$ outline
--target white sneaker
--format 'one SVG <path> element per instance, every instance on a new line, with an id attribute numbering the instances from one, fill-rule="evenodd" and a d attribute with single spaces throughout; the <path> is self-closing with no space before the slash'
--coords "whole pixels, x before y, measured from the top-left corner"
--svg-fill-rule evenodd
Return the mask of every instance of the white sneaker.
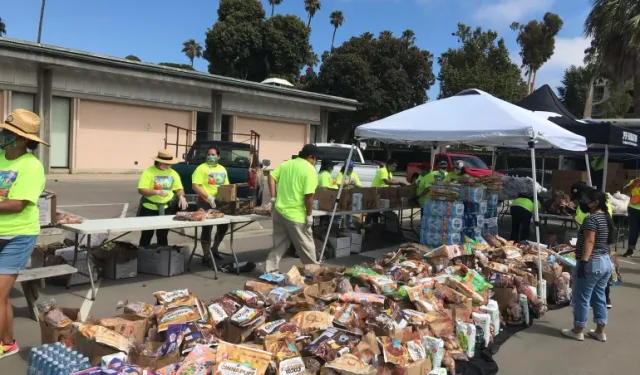
<path id="1" fill-rule="evenodd" d="M 599 333 L 594 330 L 591 330 L 586 334 L 590 337 L 598 341 L 602 342 L 606 342 L 607 338 L 605 333 Z"/>
<path id="2" fill-rule="evenodd" d="M 572 330 L 574 329 L 562 329 L 561 332 L 564 336 L 574 339 L 578 341 L 584 341 L 584 333 L 577 333 Z"/>

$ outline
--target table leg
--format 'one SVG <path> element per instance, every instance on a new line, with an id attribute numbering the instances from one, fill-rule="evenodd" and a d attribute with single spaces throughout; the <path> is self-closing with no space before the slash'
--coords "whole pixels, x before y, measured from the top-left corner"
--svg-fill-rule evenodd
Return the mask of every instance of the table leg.
<path id="1" fill-rule="evenodd" d="M 79 234 L 75 232 L 74 249 L 74 255 L 72 265 L 74 267 L 76 267 L 77 258 L 79 250 Z M 67 282 L 66 288 L 69 289 L 70 287 L 71 280 L 71 276 L 70 276 Z"/>
<path id="2" fill-rule="evenodd" d="M 215 258 L 213 257 L 213 253 L 211 248 L 210 246 L 207 250 L 209 254 L 211 260 L 213 264 L 214 276 L 214 280 L 217 280 L 218 278 L 218 273 L 217 264 Z M 204 249 L 203 250 L 204 252 Z"/>
<path id="3" fill-rule="evenodd" d="M 93 277 L 93 272 L 89 250 L 91 245 L 91 234 L 87 235 L 87 249 L 86 260 L 88 271 L 88 277 L 90 278 L 91 290 L 91 300 L 94 301 L 96 296 L 95 289 L 95 287 Z"/>
<path id="4" fill-rule="evenodd" d="M 239 265 L 238 261 L 234 247 L 234 237 L 235 227 L 234 223 L 230 223 L 230 247 L 235 263 L 237 274 L 238 276 L 239 274 Z"/>
<path id="5" fill-rule="evenodd" d="M 28 308 L 31 318 L 37 322 L 39 322 L 39 314 L 36 303 L 38 296 L 37 288 L 36 283 L 32 281 L 22 282 L 22 288 L 27 302 Z"/>
<path id="6" fill-rule="evenodd" d="M 198 228 L 196 227 L 194 227 L 194 246 L 189 257 L 189 259 L 187 263 L 187 271 L 190 271 L 190 266 L 193 258 L 197 249 L 198 245 Z M 204 253 L 205 249 L 203 249 L 203 255 L 204 257 Z"/>

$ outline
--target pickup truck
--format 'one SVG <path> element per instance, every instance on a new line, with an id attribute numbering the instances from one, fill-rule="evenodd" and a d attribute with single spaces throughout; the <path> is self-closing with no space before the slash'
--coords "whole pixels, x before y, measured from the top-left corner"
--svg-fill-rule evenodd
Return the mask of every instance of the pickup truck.
<path id="1" fill-rule="evenodd" d="M 246 186 L 240 186 L 237 190 L 237 196 L 240 198 L 255 198 L 255 205 L 261 205 L 262 201 L 264 186 L 264 180 L 262 172 L 262 168 L 270 166 L 270 160 L 264 160 L 260 164 L 258 157 L 258 153 L 254 146 L 248 143 L 221 141 L 209 141 L 207 140 L 194 142 L 188 151 L 182 155 L 184 162 L 177 163 L 172 167 L 180 176 L 186 194 L 196 194 L 192 188 L 192 175 L 196 168 L 205 161 L 206 155 L 209 148 L 214 147 L 218 148 L 220 151 L 219 163 L 226 168 L 230 183 L 235 184 L 246 184 Z"/>
<path id="2" fill-rule="evenodd" d="M 336 178 L 348 156 L 352 145 L 347 144 L 325 143 L 317 143 L 315 144 L 323 154 L 322 159 L 331 159 L 335 164 L 332 174 L 333 178 Z M 358 175 L 362 183 L 362 187 L 370 187 L 379 168 L 378 165 L 370 163 L 366 163 L 361 152 L 360 148 L 356 148 L 352 155 L 352 159 L 354 162 L 354 170 Z M 319 159 L 316 165 L 316 171 L 320 170 L 321 161 Z"/>
<path id="3" fill-rule="evenodd" d="M 453 171 L 453 165 L 456 161 L 461 160 L 463 161 L 468 175 L 474 177 L 481 177 L 492 173 L 491 167 L 487 166 L 481 159 L 474 155 L 453 153 L 437 153 L 434 160 L 436 167 L 442 159 L 447 162 L 448 167 L 447 171 Z M 421 162 L 410 162 L 407 167 L 407 182 L 413 182 L 419 175 L 419 173 Z M 495 171 L 497 175 L 502 176 L 503 174 Z"/>

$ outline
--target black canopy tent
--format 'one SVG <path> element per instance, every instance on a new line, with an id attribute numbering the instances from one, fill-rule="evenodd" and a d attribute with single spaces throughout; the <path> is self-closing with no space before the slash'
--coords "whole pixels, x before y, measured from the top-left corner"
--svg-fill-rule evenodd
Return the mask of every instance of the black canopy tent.
<path id="1" fill-rule="evenodd" d="M 638 144 L 638 133 L 628 129 L 608 123 L 597 123 L 586 120 L 580 120 L 565 107 L 549 85 L 544 85 L 539 88 L 516 104 L 521 107 L 535 112 L 548 113 L 548 119 L 553 122 L 574 133 L 584 137 L 591 150 L 593 146 L 604 148 L 604 166 L 602 181 L 606 181 L 607 177 L 607 167 L 609 159 L 609 148 L 623 148 L 625 154 L 640 154 L 640 148 Z M 588 158 L 588 153 L 585 152 L 585 160 L 589 174 L 589 183 L 591 183 L 591 177 L 590 164 Z M 606 184 L 602 183 L 600 187 L 604 192 Z"/>

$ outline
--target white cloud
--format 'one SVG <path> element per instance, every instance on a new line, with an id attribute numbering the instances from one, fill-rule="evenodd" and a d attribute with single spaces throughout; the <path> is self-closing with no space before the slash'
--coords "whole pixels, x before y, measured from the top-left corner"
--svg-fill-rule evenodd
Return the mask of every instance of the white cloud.
<path id="1" fill-rule="evenodd" d="M 523 17 L 531 13 L 541 11 L 545 11 L 549 9 L 555 0 L 491 0 L 485 2 L 477 8 L 474 15 L 477 20 L 484 22 L 492 26 L 497 27 L 501 26 L 506 28 L 514 21 L 521 21 Z"/>
<path id="2" fill-rule="evenodd" d="M 581 36 L 570 38 L 556 38 L 555 48 L 553 56 L 543 65 L 537 73 L 536 78 L 535 88 L 538 88 L 547 83 L 554 90 L 559 86 L 563 76 L 564 70 L 573 65 L 579 66 L 583 65 L 584 54 L 584 50 L 590 46 L 590 39 Z M 511 52 L 511 60 L 520 67 L 521 59 L 517 52 Z"/>

